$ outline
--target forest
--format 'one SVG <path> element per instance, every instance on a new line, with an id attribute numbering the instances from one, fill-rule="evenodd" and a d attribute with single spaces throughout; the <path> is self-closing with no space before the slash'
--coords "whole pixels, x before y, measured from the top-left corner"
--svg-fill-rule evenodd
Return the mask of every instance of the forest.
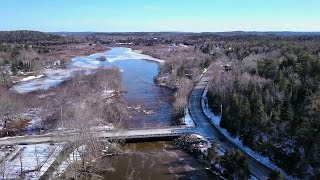
<path id="1" fill-rule="evenodd" d="M 246 145 L 268 157 L 280 167 L 284 169 L 291 174 L 301 177 L 316 173 L 315 177 L 319 176 L 320 160 L 320 138 L 319 134 L 320 122 L 320 89 L 319 85 L 320 75 L 320 48 L 319 37 L 307 36 L 287 37 L 265 36 L 244 36 L 236 38 L 227 37 L 223 43 L 226 48 L 217 60 L 223 58 L 232 62 L 232 69 L 221 73 L 216 73 L 212 80 L 208 96 L 209 98 L 209 104 L 213 112 L 222 116 L 220 126 L 227 129 L 233 137 L 237 137 Z M 214 47 L 219 47 L 216 42 L 208 42 L 204 47 L 204 51 L 210 53 Z M 220 67 L 215 67 L 218 72 Z"/>
<path id="2" fill-rule="evenodd" d="M 71 37 L 67 37 L 54 34 L 50 33 L 46 33 L 37 31 L 21 30 L 17 31 L 0 31 L 0 43 L 14 44 L 18 44 L 39 45 L 44 45 L 42 46 L 57 44 L 62 44 L 78 42 L 79 41 Z"/>

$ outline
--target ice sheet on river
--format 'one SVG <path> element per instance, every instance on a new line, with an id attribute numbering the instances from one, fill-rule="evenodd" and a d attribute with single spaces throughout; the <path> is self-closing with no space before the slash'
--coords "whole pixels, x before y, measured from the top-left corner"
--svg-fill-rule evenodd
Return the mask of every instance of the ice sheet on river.
<path id="1" fill-rule="evenodd" d="M 44 70 L 45 77 L 36 79 L 32 78 L 29 80 L 21 82 L 11 88 L 13 90 L 19 93 L 26 93 L 31 92 L 37 90 L 48 90 L 48 89 L 56 86 L 62 82 L 72 77 L 73 72 L 83 70 L 87 73 L 91 73 L 95 69 L 102 67 L 113 67 L 113 62 L 121 60 L 131 60 L 142 59 L 154 61 L 161 63 L 164 61 L 150 56 L 134 52 L 129 48 L 112 48 L 111 50 L 103 53 L 99 53 L 88 56 L 80 57 L 73 58 L 69 64 L 68 64 L 66 69 L 48 69 Z M 108 59 L 105 61 L 99 61 L 99 57 L 104 56 Z"/>
<path id="2" fill-rule="evenodd" d="M 42 89 L 42 90 L 46 90 L 52 87 L 54 87 L 70 77 L 72 71 L 65 69 L 48 69 L 44 71 L 44 73 L 46 77 L 42 78 L 34 79 L 28 81 L 24 81 L 19 83 L 11 88 L 11 90 L 13 90 L 19 93 L 26 93 Z"/>

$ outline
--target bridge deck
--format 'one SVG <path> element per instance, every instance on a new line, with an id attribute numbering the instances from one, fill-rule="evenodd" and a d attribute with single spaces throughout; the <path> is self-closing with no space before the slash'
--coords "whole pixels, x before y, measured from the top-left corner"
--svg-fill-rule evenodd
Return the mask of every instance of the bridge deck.
<path id="1" fill-rule="evenodd" d="M 198 128 L 176 127 L 168 128 L 146 129 L 139 129 L 124 130 L 114 131 L 103 131 L 91 133 L 89 134 L 105 139 L 121 139 L 126 140 L 141 139 L 156 138 L 179 137 L 179 136 L 198 132 Z M 45 143 L 48 142 L 58 142 L 69 141 L 73 139 L 76 139 L 79 133 L 50 133 L 52 134 L 41 135 L 19 136 L 0 138 L 0 146 L 6 145 L 23 144 Z"/>

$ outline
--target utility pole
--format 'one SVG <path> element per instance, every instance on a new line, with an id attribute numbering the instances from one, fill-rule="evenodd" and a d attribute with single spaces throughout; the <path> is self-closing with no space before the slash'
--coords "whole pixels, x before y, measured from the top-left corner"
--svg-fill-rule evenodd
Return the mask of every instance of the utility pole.
<path id="1" fill-rule="evenodd" d="M 60 106 L 60 116 L 61 122 L 62 130 L 64 130 L 63 115 L 63 112 L 62 103 Z"/>

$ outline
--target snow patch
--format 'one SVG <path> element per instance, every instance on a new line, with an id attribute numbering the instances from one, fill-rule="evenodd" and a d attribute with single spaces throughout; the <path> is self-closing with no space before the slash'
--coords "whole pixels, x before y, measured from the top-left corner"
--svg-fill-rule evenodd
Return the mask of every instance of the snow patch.
<path id="1" fill-rule="evenodd" d="M 37 90 L 47 90 L 52 87 L 54 87 L 64 81 L 71 77 L 71 75 L 72 71 L 65 69 L 47 69 L 43 72 L 47 76 L 44 78 L 39 78 L 26 81 L 23 81 L 12 87 L 11 90 L 13 90 L 19 93 L 28 93 Z"/>
<path id="2" fill-rule="evenodd" d="M 53 177 L 56 178 L 60 177 L 66 170 L 69 166 L 70 165 L 75 162 L 81 160 L 81 156 L 80 153 L 84 152 L 86 148 L 86 147 L 87 146 L 83 145 L 73 151 L 66 160 L 61 163 L 53 174 Z"/>
<path id="3" fill-rule="evenodd" d="M 36 76 L 29 76 L 20 80 L 21 81 L 23 82 L 32 80 L 37 79 L 43 78 L 45 76 L 43 75 L 40 75 Z"/>
<path id="4" fill-rule="evenodd" d="M 141 54 L 140 52 L 136 51 L 134 51 L 130 48 L 121 48 L 122 52 L 120 56 L 116 48 L 112 48 L 116 50 L 114 51 L 109 51 L 110 53 L 105 54 L 107 58 L 108 61 L 112 63 L 112 62 L 122 60 L 128 60 L 141 59 L 154 61 L 160 63 L 164 63 L 164 60 L 163 60 L 149 56 L 150 55 Z M 96 55 L 93 55 L 91 56 L 96 57 Z"/>
<path id="5" fill-rule="evenodd" d="M 5 176 L 4 179 L 18 179 L 21 172 L 25 173 L 25 179 L 39 179 L 48 169 L 57 157 L 63 148 L 64 144 L 57 144 L 53 145 L 47 144 L 37 144 L 35 145 L 18 145 L 15 150 L 15 151 L 11 153 L 6 159 L 7 160 L 1 163 L 1 177 Z"/>
<path id="6" fill-rule="evenodd" d="M 187 107 L 185 110 L 184 124 L 185 123 L 187 127 L 195 127 L 195 124 L 192 117 L 191 116 L 189 111 Z"/>

